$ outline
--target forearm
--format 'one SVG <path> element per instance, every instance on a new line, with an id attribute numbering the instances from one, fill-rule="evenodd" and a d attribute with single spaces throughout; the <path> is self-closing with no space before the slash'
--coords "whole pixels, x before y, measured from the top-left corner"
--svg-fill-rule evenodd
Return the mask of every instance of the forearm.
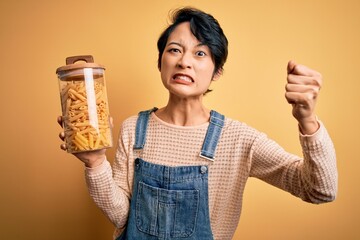
<path id="1" fill-rule="evenodd" d="M 335 150 L 331 139 L 324 126 L 319 123 L 320 127 L 315 134 L 306 136 L 302 135 L 300 137 L 304 158 L 304 165 L 301 172 L 304 185 L 308 190 L 305 193 L 304 200 L 316 203 L 327 202 L 334 200 L 337 193 L 337 185 L 338 175 L 337 171 Z"/>
<path id="2" fill-rule="evenodd" d="M 127 195 L 117 186 L 112 176 L 112 170 L 109 162 L 106 159 L 102 164 L 94 168 L 86 168 L 85 171 L 86 180 L 88 188 L 90 195 L 96 204 L 104 213 L 114 225 L 118 228 L 122 228 L 126 224 L 129 208 L 129 199 Z"/>
<path id="3" fill-rule="evenodd" d="M 259 178 L 270 184 L 286 191 L 306 201 L 316 203 L 332 201 L 335 198 L 337 190 L 337 174 L 335 153 L 332 142 L 324 126 L 321 123 L 319 129 L 312 135 L 304 135 L 300 134 L 300 140 L 303 151 L 303 158 L 289 153 L 276 143 L 264 135 L 259 137 L 253 145 L 253 149 L 252 162 L 250 176 Z"/>

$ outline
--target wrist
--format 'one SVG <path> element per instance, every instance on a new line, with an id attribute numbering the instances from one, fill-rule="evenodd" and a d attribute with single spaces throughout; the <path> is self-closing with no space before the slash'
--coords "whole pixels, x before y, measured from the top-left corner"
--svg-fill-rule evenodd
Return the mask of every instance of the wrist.
<path id="1" fill-rule="evenodd" d="M 101 165 L 103 165 L 101 164 L 105 161 L 103 160 L 99 161 L 97 161 L 89 163 L 85 163 L 85 167 L 88 168 L 92 169 L 97 167 Z"/>
<path id="2" fill-rule="evenodd" d="M 101 157 L 95 159 L 87 160 L 89 161 L 84 161 L 85 167 L 90 168 L 95 168 L 99 166 L 104 162 L 106 157 L 105 156 L 101 156 Z"/>
<path id="3" fill-rule="evenodd" d="M 299 129 L 302 134 L 307 135 L 311 135 L 313 134 L 319 129 L 320 125 L 318 121 L 316 116 L 313 116 L 299 120 L 298 121 Z"/>
<path id="4" fill-rule="evenodd" d="M 100 150 L 89 151 L 85 152 L 75 153 L 73 154 L 84 163 L 87 168 L 94 168 L 102 164 L 106 158 L 105 151 L 106 153 L 106 149 L 102 149 Z"/>

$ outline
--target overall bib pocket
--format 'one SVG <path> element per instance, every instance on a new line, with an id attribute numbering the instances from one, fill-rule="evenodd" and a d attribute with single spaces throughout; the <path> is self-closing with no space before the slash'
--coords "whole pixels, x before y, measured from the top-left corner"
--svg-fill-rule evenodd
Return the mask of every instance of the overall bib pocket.
<path id="1" fill-rule="evenodd" d="M 153 236 L 160 237 L 169 236 L 173 238 L 177 238 L 181 237 L 184 238 L 189 237 L 194 233 L 198 215 L 200 194 L 199 190 L 171 190 L 154 187 L 140 181 L 138 184 L 138 192 L 136 200 L 136 225 L 139 230 L 140 231 Z"/>

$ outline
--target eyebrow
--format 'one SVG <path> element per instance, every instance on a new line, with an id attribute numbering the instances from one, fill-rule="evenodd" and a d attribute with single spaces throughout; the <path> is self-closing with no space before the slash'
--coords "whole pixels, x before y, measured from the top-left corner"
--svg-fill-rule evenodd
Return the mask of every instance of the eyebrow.
<path id="1" fill-rule="evenodd" d="M 177 42 L 171 42 L 167 44 L 167 46 L 172 45 L 176 45 L 182 47 L 183 47 L 182 44 L 181 44 Z"/>
<path id="2" fill-rule="evenodd" d="M 172 45 L 176 45 L 183 48 L 184 47 L 181 43 L 175 42 L 171 42 L 167 44 L 167 46 Z M 196 45 L 196 47 L 207 46 L 207 45 L 203 43 L 200 43 Z"/>

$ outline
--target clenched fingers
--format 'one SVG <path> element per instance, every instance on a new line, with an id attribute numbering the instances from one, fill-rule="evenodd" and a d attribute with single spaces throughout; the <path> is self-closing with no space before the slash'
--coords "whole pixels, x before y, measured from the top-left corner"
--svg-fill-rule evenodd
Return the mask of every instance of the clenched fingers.
<path id="1" fill-rule="evenodd" d="M 287 68 L 288 75 L 287 76 L 287 83 L 285 87 L 286 91 L 285 96 L 288 102 L 288 103 L 292 104 L 293 110 L 293 116 L 299 121 L 310 116 L 314 116 L 315 107 L 317 98 L 322 85 L 322 78 L 321 74 L 314 70 L 304 65 L 298 64 L 293 61 L 289 61 Z"/>
<path id="2" fill-rule="evenodd" d="M 321 79 L 321 74 L 318 72 L 306 66 L 299 64 L 298 64 L 294 61 L 292 60 L 288 62 L 287 69 L 288 74 L 290 75 L 290 74 L 302 76 L 319 76 Z"/>
<path id="3" fill-rule="evenodd" d="M 59 138 L 63 141 L 65 141 L 65 134 L 62 130 L 62 132 L 60 132 L 58 136 L 59 136 Z M 58 116 L 57 121 L 62 128 L 63 126 L 63 121 L 61 116 Z M 64 143 L 63 143 L 59 145 L 61 146 L 59 147 L 63 150 L 64 150 L 68 149 L 66 148 L 66 144 Z"/>
<path id="4" fill-rule="evenodd" d="M 306 104 L 306 106 L 309 101 L 314 101 L 317 97 L 319 93 L 321 87 L 312 85 L 295 84 L 291 84 L 287 83 L 285 89 L 286 87 L 286 91 L 285 96 L 288 102 L 292 104 L 297 103 L 302 104 Z"/>
<path id="5" fill-rule="evenodd" d="M 322 78 L 321 74 L 316 71 L 309 68 L 303 65 L 297 64 L 293 61 L 290 61 L 287 68 L 288 72 L 286 88 L 286 98 L 289 103 L 303 103 L 301 104 L 309 103 L 317 98 L 322 85 Z"/>

